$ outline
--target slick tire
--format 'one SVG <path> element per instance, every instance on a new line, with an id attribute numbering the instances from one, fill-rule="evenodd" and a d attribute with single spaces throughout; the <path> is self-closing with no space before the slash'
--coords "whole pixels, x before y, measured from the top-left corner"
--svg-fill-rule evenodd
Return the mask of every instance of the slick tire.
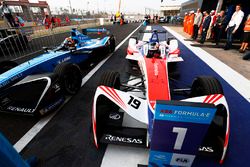
<path id="1" fill-rule="evenodd" d="M 116 89 L 120 89 L 120 84 L 121 86 L 120 79 L 120 74 L 118 72 L 112 71 L 107 71 L 103 73 L 100 79 L 99 84 L 100 85 L 108 86 Z"/>
<path id="2" fill-rule="evenodd" d="M 109 49 L 110 53 L 114 52 L 116 47 L 116 41 L 114 35 L 110 35 L 109 44 L 110 42 Z"/>
<path id="3" fill-rule="evenodd" d="M 0 63 L 0 74 L 1 74 L 19 65 L 17 64 L 19 63 L 17 63 L 13 61 L 3 61 L 1 62 Z"/>
<path id="4" fill-rule="evenodd" d="M 195 78 L 192 84 L 190 96 L 193 97 L 201 96 L 205 95 L 214 94 L 224 94 L 223 91 L 222 87 L 220 83 L 216 78 L 209 76 L 200 76 L 196 78 Z"/>
<path id="5" fill-rule="evenodd" d="M 78 65 L 66 62 L 64 63 L 62 63 L 56 66 L 55 70 L 54 68 L 54 73 L 58 75 L 59 79 L 59 83 L 61 87 L 61 88 L 65 94 L 66 95 L 73 95 L 77 93 L 81 87 L 82 77 L 81 71 Z"/>
<path id="6" fill-rule="evenodd" d="M 100 85 L 111 87 L 119 90 L 121 85 L 120 80 L 120 74 L 117 72 L 111 71 L 108 71 L 104 72 L 100 79 L 99 84 Z M 98 100 L 98 105 L 104 108 L 110 108 L 108 109 L 113 110 L 115 111 L 119 109 L 119 107 L 108 99 L 104 97 L 102 99 Z"/>
<path id="7" fill-rule="evenodd" d="M 104 132 L 108 127 L 108 120 L 110 112 L 118 111 L 119 109 L 119 107 L 110 100 L 107 98 L 103 96 L 99 96 L 101 97 L 98 97 L 96 107 L 96 129 L 97 137 L 99 141 L 100 140 Z M 117 89 L 120 89 L 120 84 L 121 86 L 120 79 L 120 74 L 117 72 L 111 71 L 107 71 L 102 74 L 102 75 L 99 82 L 99 86 L 106 86 Z M 106 146 L 107 145 L 98 141 L 99 143 L 99 146 L 104 147 Z"/>

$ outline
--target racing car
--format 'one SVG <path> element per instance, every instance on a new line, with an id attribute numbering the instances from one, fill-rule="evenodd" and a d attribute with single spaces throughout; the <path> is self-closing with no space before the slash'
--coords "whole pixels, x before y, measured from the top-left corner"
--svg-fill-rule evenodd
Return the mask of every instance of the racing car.
<path id="1" fill-rule="evenodd" d="M 158 35 L 157 31 L 153 31 L 149 41 L 139 41 L 135 38 L 130 38 L 127 52 L 128 54 L 126 58 L 129 60 L 135 61 L 139 64 L 137 70 L 127 82 L 120 82 L 120 73 L 113 71 L 107 71 L 102 74 L 99 85 L 96 90 L 93 101 L 92 114 L 92 125 L 94 141 L 97 148 L 104 144 L 116 144 L 143 147 L 150 147 L 152 134 L 154 130 L 153 126 L 156 103 L 157 100 L 172 101 L 175 94 L 181 93 L 183 97 L 181 101 L 198 103 L 203 104 L 213 104 L 216 108 L 216 112 L 210 125 L 203 141 L 198 150 L 199 154 L 203 155 L 214 156 L 221 164 L 224 161 L 228 145 L 229 135 L 229 110 L 220 82 L 215 78 L 211 76 L 199 76 L 194 79 L 192 85 L 187 88 L 182 88 L 176 89 L 171 83 L 172 79 L 175 82 L 169 75 L 168 64 L 184 61 L 181 58 L 177 40 L 172 38 L 167 41 L 159 41 Z"/>
<path id="2" fill-rule="evenodd" d="M 64 103 L 65 99 L 68 95 L 73 95 L 77 93 L 81 86 L 82 80 L 82 73 L 80 67 L 81 63 L 85 62 L 90 59 L 96 56 L 101 57 L 109 52 L 113 52 L 115 48 L 115 39 L 113 35 L 107 35 L 100 39 L 91 39 L 86 33 L 101 33 L 103 34 L 109 32 L 105 29 L 83 29 L 81 34 L 77 29 L 73 28 L 71 31 L 71 36 L 65 39 L 58 47 L 50 49 L 44 48 L 45 53 L 19 65 L 11 61 L 5 61 L 0 63 L 0 112 L 20 113 L 30 115 L 36 115 L 38 116 L 43 115 L 58 108 L 62 104 Z"/>

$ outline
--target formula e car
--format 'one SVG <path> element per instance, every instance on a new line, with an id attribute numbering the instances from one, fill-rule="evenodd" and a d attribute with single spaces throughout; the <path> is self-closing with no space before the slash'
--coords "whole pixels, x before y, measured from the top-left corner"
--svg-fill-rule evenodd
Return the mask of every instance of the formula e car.
<path id="1" fill-rule="evenodd" d="M 0 111 L 14 113 L 20 113 L 30 115 L 42 115 L 58 108 L 64 101 L 67 95 L 73 95 L 77 93 L 81 86 L 82 80 L 82 73 L 80 68 L 80 64 L 96 56 L 101 57 L 109 52 L 113 52 L 115 48 L 115 39 L 113 35 L 103 37 L 102 39 L 91 39 L 86 33 L 91 32 L 106 33 L 107 29 L 83 29 L 81 34 L 77 29 L 72 29 L 70 37 L 65 39 L 61 45 L 50 50 L 44 47 L 45 53 L 19 65 L 11 61 L 0 62 Z"/>
<path id="2" fill-rule="evenodd" d="M 168 57 L 167 62 L 173 62 L 172 64 L 175 62 L 180 62 L 184 60 L 178 55 L 180 55 L 180 51 L 178 47 L 178 43 L 177 40 L 172 37 L 168 37 L 165 35 L 167 31 L 159 31 L 155 30 L 151 31 L 152 30 L 147 30 L 145 31 L 140 31 L 140 33 L 150 33 L 151 36 L 149 40 L 142 41 L 138 40 L 137 41 L 137 37 L 134 37 L 130 38 L 127 50 L 127 59 L 131 61 L 128 62 L 133 62 L 134 59 L 137 63 L 137 61 L 140 57 L 145 56 L 148 58 L 162 58 L 166 59 L 166 57 Z M 166 38 L 162 41 L 160 41 L 158 35 L 160 32 Z"/>
<path id="3" fill-rule="evenodd" d="M 228 145 L 229 133 L 229 111 L 227 103 L 223 93 L 222 86 L 216 78 L 209 76 L 199 76 L 193 80 L 192 86 L 185 88 L 180 88 L 176 89 L 171 83 L 171 81 L 177 82 L 169 76 L 168 65 L 174 62 L 178 62 L 183 61 L 179 54 L 177 42 L 174 38 L 167 42 L 159 42 L 158 38 L 158 34 L 155 30 L 148 42 L 138 42 L 135 38 L 131 38 L 129 42 L 127 59 L 139 62 L 138 67 L 126 83 L 121 83 L 119 72 L 109 71 L 105 72 L 101 77 L 99 86 L 98 86 L 93 100 L 92 117 L 92 124 L 94 141 L 97 148 L 102 144 L 116 144 L 142 147 L 146 147 L 150 146 L 151 139 L 154 129 L 153 125 L 154 119 L 156 101 L 161 100 L 168 101 L 172 101 L 175 94 L 182 93 L 182 101 L 193 102 L 204 104 L 206 103 L 213 104 L 216 108 L 216 112 L 203 141 L 198 150 L 199 154 L 213 156 L 222 163 L 225 157 Z"/>

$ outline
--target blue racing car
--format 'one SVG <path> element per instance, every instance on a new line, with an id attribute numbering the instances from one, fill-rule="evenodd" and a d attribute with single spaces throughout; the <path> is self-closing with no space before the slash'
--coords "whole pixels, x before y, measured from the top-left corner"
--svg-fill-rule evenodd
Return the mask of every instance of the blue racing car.
<path id="1" fill-rule="evenodd" d="M 37 57 L 19 65 L 10 61 L 0 62 L 0 112 L 20 113 L 30 115 L 43 115 L 49 112 L 57 109 L 60 105 L 64 103 L 65 99 L 68 95 L 73 95 L 77 93 L 81 86 L 82 80 L 82 73 L 80 68 L 80 64 L 96 56 L 106 55 L 115 50 L 115 39 L 113 35 L 107 35 L 100 39 L 92 39 L 86 34 L 89 32 L 93 32 L 104 33 L 108 31 L 105 29 L 83 29 L 81 34 L 77 29 L 71 29 L 71 36 L 65 39 L 59 47 L 50 50 L 44 47 L 45 53 Z"/>

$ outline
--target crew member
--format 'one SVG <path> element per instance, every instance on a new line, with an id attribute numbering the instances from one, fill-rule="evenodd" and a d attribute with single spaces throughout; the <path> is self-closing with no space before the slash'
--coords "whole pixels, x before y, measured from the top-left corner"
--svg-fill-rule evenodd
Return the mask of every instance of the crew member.
<path id="1" fill-rule="evenodd" d="M 11 27 L 16 27 L 15 21 L 12 15 L 12 11 L 11 10 L 7 5 L 5 1 L 3 1 L 1 6 L 1 1 L 0 3 L 1 7 L 0 5 L 0 12 L 1 16 L 6 18 L 8 22 Z"/>

